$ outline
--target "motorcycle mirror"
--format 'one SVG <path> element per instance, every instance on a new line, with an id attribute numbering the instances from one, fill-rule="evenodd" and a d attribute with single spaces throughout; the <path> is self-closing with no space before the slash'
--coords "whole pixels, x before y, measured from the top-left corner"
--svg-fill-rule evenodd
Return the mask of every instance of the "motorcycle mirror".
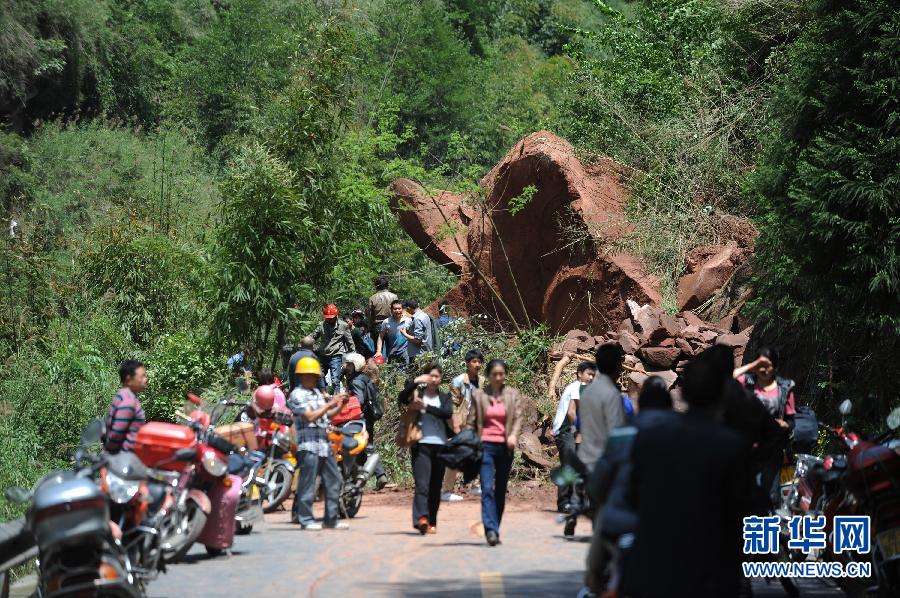
<path id="1" fill-rule="evenodd" d="M 850 414 L 852 410 L 852 400 L 846 399 L 840 403 L 839 408 L 840 413 L 845 416 Z"/>
<path id="2" fill-rule="evenodd" d="M 186 462 L 193 461 L 195 458 L 196 460 L 197 452 L 196 448 L 184 448 L 177 451 L 174 456 L 174 460 Z"/>
<path id="3" fill-rule="evenodd" d="M 105 432 L 105 425 L 102 419 L 99 418 L 95 418 L 86 426 L 82 432 L 80 441 L 81 447 L 86 447 L 100 442 Z"/>
<path id="4" fill-rule="evenodd" d="M 5 498 L 10 502 L 20 504 L 28 501 L 30 497 L 30 492 L 19 486 L 13 486 L 5 491 Z"/>
<path id="5" fill-rule="evenodd" d="M 201 406 L 202 401 L 200 397 L 193 393 L 189 392 L 186 396 L 189 401 L 198 407 Z"/>
<path id="6" fill-rule="evenodd" d="M 578 482 L 579 477 L 577 472 L 569 465 L 562 465 L 551 470 L 550 475 L 551 480 L 555 485 L 560 487 L 573 485 Z"/>
<path id="7" fill-rule="evenodd" d="M 891 411 L 887 418 L 887 424 L 890 429 L 893 430 L 900 428 L 900 406 Z"/>

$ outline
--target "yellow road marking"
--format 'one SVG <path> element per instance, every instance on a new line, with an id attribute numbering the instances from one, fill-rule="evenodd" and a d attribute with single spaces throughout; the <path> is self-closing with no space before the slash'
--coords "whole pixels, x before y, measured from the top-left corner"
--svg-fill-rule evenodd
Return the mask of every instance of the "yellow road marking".
<path id="1" fill-rule="evenodd" d="M 482 572 L 480 575 L 480 581 L 483 598 L 505 598 L 505 594 L 503 584 L 503 575 L 499 572 Z"/>

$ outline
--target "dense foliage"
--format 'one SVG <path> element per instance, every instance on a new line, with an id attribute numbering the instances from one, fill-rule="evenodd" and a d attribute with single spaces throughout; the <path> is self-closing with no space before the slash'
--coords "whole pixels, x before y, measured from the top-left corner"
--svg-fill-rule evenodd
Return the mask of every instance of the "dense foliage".
<path id="1" fill-rule="evenodd" d="M 757 280 L 756 312 L 774 328 L 786 329 L 813 340 L 818 354 L 827 356 L 842 393 L 853 388 L 840 383 L 864 376 L 870 383 L 869 390 L 887 402 L 896 398 L 896 379 L 882 369 L 898 344 L 900 333 L 900 74 L 900 16 L 894 3 L 883 0 L 862 0 L 851 2 L 820 2 L 798 38 L 778 58 L 780 68 L 771 105 L 770 131 L 751 186 L 762 214 L 758 258 L 766 273 Z"/>

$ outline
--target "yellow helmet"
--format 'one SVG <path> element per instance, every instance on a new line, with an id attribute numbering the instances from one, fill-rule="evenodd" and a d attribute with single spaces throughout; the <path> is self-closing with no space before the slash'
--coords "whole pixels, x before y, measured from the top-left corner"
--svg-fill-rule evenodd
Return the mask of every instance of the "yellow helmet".
<path id="1" fill-rule="evenodd" d="M 318 360 L 312 357 L 303 357 L 298 362 L 295 371 L 296 374 L 310 374 L 321 375 L 321 368 Z"/>

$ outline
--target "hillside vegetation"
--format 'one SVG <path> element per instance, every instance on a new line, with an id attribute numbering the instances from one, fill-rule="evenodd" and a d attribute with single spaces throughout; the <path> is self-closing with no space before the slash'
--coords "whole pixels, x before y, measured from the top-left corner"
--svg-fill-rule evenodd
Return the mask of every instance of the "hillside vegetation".
<path id="1" fill-rule="evenodd" d="M 630 217 L 637 227 L 627 242 L 660 275 L 670 297 L 689 248 L 718 241 L 715 213 L 752 217 L 760 227 L 753 313 L 776 343 L 802 337 L 788 365 L 803 369 L 804 393 L 830 406 L 838 395 L 862 396 L 877 415 L 898 402 L 896 367 L 885 368 L 900 337 L 900 137 L 900 16 L 889 0 L 727 0 L 592 0 L 6 0 L 0 10 L 0 182 L 4 224 L 0 309 L 0 488 L 27 483 L 66 458 L 86 420 L 102 412 L 116 386 L 115 364 L 128 356 L 147 360 L 152 381 L 144 402 L 150 418 L 171 418 L 187 389 L 221 392 L 228 380 L 226 357 L 243 349 L 254 366 L 272 366 L 282 343 L 310 330 L 326 301 L 353 308 L 370 293 L 372 277 L 386 271 L 399 295 L 431 302 L 454 283 L 405 236 L 388 206 L 387 184 L 399 175 L 448 188 L 468 188 L 523 135 L 545 127 L 569 139 L 585 156 L 608 155 L 632 167 Z M 542 352 L 529 340 L 528 359 Z"/>

